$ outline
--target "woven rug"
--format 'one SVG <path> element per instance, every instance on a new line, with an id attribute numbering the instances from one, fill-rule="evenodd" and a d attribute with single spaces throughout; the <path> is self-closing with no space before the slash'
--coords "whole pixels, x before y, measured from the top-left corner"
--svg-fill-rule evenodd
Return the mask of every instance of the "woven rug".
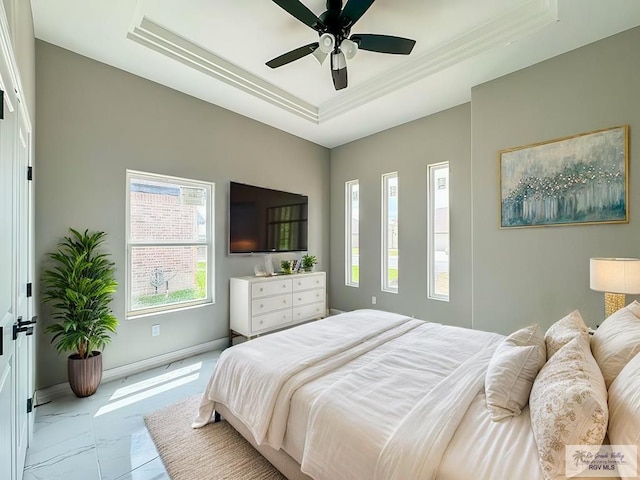
<path id="1" fill-rule="evenodd" d="M 242 480 L 287 480 L 284 476 L 277 470 L 239 434 L 225 421 L 214 424 L 209 424 L 199 429 L 192 429 L 191 424 L 196 414 L 200 396 L 195 396 L 145 416 L 145 422 L 167 471 L 172 480 L 221 480 L 225 479 Z"/>

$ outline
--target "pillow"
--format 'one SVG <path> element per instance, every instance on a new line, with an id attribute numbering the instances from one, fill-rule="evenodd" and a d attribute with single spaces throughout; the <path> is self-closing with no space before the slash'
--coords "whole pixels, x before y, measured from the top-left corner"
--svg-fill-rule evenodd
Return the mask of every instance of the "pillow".
<path id="1" fill-rule="evenodd" d="M 610 419 L 608 432 L 610 443 L 616 445 L 637 445 L 639 454 L 637 466 L 640 466 L 640 354 L 637 354 L 622 370 L 609 388 L 609 405 Z"/>
<path id="2" fill-rule="evenodd" d="M 557 351 L 577 336 L 583 336 L 587 341 L 589 337 L 588 330 L 578 310 L 575 310 L 549 327 L 545 335 L 546 350 L 547 360 L 551 358 Z"/>
<path id="3" fill-rule="evenodd" d="M 534 382 L 529 401 L 532 429 L 538 450 L 540 464 L 545 478 L 549 480 L 565 473 L 565 445 L 601 445 L 606 435 L 608 417 L 607 392 L 602 374 L 590 351 L 588 338 L 579 335 L 569 342 L 552 356 L 542 368 Z"/>
<path id="4" fill-rule="evenodd" d="M 628 362 L 640 351 L 640 318 L 635 314 L 634 309 L 640 313 L 640 304 L 635 302 L 619 310 L 607 318 L 596 331 L 591 339 L 591 348 L 594 356 L 602 372 L 608 388 Z"/>
<path id="5" fill-rule="evenodd" d="M 546 353 L 544 337 L 538 325 L 534 325 L 514 332 L 509 337 L 505 338 L 495 351 L 488 368 L 485 379 L 486 403 L 493 421 L 498 421 L 511 416 L 517 416 L 528 402 L 530 391 L 537 373 L 544 364 L 546 359 Z"/>

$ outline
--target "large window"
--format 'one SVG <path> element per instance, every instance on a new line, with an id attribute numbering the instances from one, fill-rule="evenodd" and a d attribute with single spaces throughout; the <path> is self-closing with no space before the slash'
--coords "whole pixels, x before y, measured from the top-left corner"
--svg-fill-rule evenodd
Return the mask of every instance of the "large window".
<path id="1" fill-rule="evenodd" d="M 428 165 L 428 298 L 449 301 L 449 272 L 450 268 L 449 251 L 449 166 L 448 162 Z"/>
<path id="2" fill-rule="evenodd" d="M 398 177 L 397 172 L 382 175 L 382 290 L 393 293 L 398 293 L 399 260 L 398 237 Z"/>
<path id="3" fill-rule="evenodd" d="M 161 311 L 212 302 L 213 240 L 212 232 L 213 218 L 212 202 L 214 185 L 210 183 L 132 171 L 127 171 L 127 311 L 129 316 Z"/>
<path id="4" fill-rule="evenodd" d="M 346 221 L 345 230 L 346 235 L 345 242 L 346 246 L 345 257 L 346 263 L 345 280 L 347 286 L 359 287 L 359 180 L 347 181 L 345 187 L 345 217 Z"/>

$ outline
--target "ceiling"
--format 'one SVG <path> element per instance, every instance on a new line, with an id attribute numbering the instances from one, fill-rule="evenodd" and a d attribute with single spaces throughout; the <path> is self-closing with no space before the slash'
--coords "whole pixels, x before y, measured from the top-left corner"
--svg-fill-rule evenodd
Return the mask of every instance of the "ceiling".
<path id="1" fill-rule="evenodd" d="M 220 106 L 330 148 L 471 100 L 471 87 L 633 27 L 640 25 L 640 0 L 377 0 L 352 29 L 352 33 L 377 33 L 411 38 L 418 41 L 411 55 L 391 55 L 360 51 L 348 62 L 349 88 L 335 92 L 331 79 L 329 61 L 320 66 L 312 54 L 278 69 L 270 69 L 264 62 L 295 48 L 318 40 L 317 32 L 295 19 L 270 0 L 31 0 L 37 38 Z M 316 16 L 325 11 L 325 0 L 301 0 Z"/>

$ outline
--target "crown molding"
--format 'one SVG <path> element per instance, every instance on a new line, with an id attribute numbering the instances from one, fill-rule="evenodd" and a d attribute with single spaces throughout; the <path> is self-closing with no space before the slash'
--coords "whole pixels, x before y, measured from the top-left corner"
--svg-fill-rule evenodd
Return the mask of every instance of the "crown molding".
<path id="1" fill-rule="evenodd" d="M 134 26 L 127 34 L 127 38 L 198 71 L 316 124 L 321 124 L 419 80 L 444 70 L 449 67 L 478 56 L 487 51 L 513 42 L 558 21 L 558 0 L 531 0 L 480 26 L 444 44 L 434 47 L 408 62 L 349 89 L 318 106 L 313 105 L 240 67 L 143 16 L 138 26 Z"/>
<path id="2" fill-rule="evenodd" d="M 220 57 L 210 51 L 163 27 L 146 17 L 142 17 L 140 25 L 135 27 L 127 33 L 127 38 L 164 55 L 169 58 L 272 104 L 289 112 L 318 124 L 318 108 L 263 79 Z"/>

